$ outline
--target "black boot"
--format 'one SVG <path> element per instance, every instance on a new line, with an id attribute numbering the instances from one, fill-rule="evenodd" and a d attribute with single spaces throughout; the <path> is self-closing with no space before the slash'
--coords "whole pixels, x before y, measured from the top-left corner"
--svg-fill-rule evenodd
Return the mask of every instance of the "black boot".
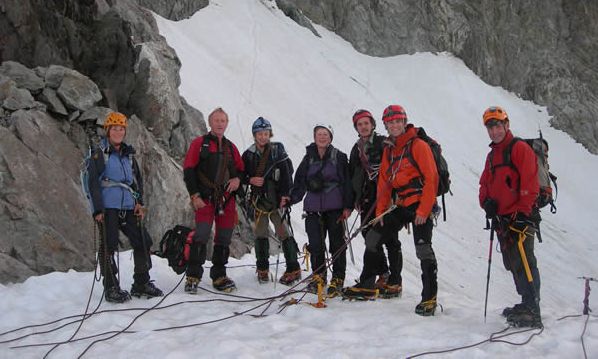
<path id="1" fill-rule="evenodd" d="M 301 269 L 297 258 L 299 249 L 297 243 L 293 237 L 289 237 L 282 241 L 282 248 L 285 259 L 286 265 L 286 272 L 295 272 Z"/>
<path id="2" fill-rule="evenodd" d="M 255 242 L 256 264 L 258 272 L 260 269 L 261 271 L 268 270 L 269 266 L 269 242 L 268 238 L 256 238 Z"/>
<path id="3" fill-rule="evenodd" d="M 140 297 L 144 296 L 148 299 L 154 297 L 160 297 L 164 295 L 162 291 L 154 285 L 153 280 L 145 283 L 139 283 L 133 282 L 130 292 L 132 296 Z"/>
<path id="4" fill-rule="evenodd" d="M 123 290 L 118 286 L 112 286 L 107 288 L 106 287 L 104 295 L 107 302 L 116 303 L 123 303 L 129 301 L 131 298 L 130 294 L 125 290 Z"/>
<path id="5" fill-rule="evenodd" d="M 542 328 L 543 326 L 541 319 L 540 310 L 538 306 L 534 306 L 532 307 L 525 305 L 516 312 L 510 314 L 507 318 L 507 322 L 511 325 L 515 327 L 521 327 Z"/>

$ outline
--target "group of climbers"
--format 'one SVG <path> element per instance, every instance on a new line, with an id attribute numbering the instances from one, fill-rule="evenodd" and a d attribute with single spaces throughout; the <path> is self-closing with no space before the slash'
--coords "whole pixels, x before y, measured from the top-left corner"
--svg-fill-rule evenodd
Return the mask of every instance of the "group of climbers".
<path id="1" fill-rule="evenodd" d="M 326 286 L 326 296 L 362 299 L 378 297 L 390 298 L 401 296 L 403 259 L 398 232 L 411 226 L 416 255 L 420 262 L 422 283 L 421 300 L 415 307 L 415 313 L 424 316 L 434 315 L 437 306 L 438 264 L 432 245 L 432 235 L 439 178 L 436 161 L 430 145 L 418 135 L 418 129 L 409 123 L 405 108 L 392 104 L 383 111 L 382 122 L 389 136 L 377 134 L 375 117 L 367 110 L 358 110 L 351 119 L 359 137 L 348 156 L 333 145 L 334 132 L 330 126 L 319 124 L 313 128 L 313 142 L 309 144 L 293 178 L 293 166 L 282 143 L 272 141 L 273 133 L 272 124 L 261 116 L 251 125 L 254 142 L 241 156 L 236 146 L 224 136 L 229 121 L 227 113 L 219 107 L 208 116 L 209 132 L 192 142 L 184 160 L 184 179 L 195 214 L 195 226 L 190 246 L 184 292 L 197 293 L 207 255 L 207 244 L 215 221 L 216 225 L 210 275 L 214 289 L 227 292 L 235 289 L 235 282 L 227 276 L 226 268 L 233 229 L 238 221 L 235 193 L 244 187 L 254 223 L 257 281 L 262 284 L 270 281 L 269 240 L 277 241 L 285 257 L 286 269 L 278 281 L 288 286 L 301 280 L 301 269 L 297 258 L 299 250 L 290 226 L 289 207 L 302 201 L 310 256 L 313 270 L 306 288 L 310 293 Z M 541 326 L 539 303 L 540 279 L 533 250 L 534 224 L 531 219 L 539 189 L 535 153 L 524 141 L 517 141 L 509 129 L 509 118 L 501 107 L 491 107 L 483 113 L 483 121 L 492 143 L 480 181 L 479 201 L 498 236 L 506 269 L 512 272 L 521 303 L 505 309 L 503 313 L 509 323 L 518 326 Z M 105 122 L 106 136 L 92 163 L 89 184 L 94 204 L 94 218 L 101 226 L 105 240 L 99 255 L 107 301 L 122 302 L 131 298 L 120 286 L 113 254 L 117 250 L 119 229 L 128 237 L 133 248 L 134 278 L 131 294 L 150 297 L 163 295 L 149 278 L 151 240 L 143 225 L 142 180 L 132 147 L 123 142 L 128 120 L 124 115 L 112 112 Z M 366 242 L 360 279 L 354 286 L 344 287 L 346 267 L 347 221 L 353 210 L 357 210 L 361 223 L 360 230 Z M 327 275 L 328 266 L 333 273 L 329 283 Z M 274 234 L 270 235 L 269 222 L 274 225 Z M 504 152 L 510 150 L 508 165 Z M 326 258 L 327 238 L 330 258 Z"/>

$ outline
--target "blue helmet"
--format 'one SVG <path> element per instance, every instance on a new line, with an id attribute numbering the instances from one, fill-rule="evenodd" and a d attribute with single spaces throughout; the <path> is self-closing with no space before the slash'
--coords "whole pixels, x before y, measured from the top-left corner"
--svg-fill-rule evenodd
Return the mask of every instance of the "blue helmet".
<path id="1" fill-rule="evenodd" d="M 260 115 L 254 122 L 252 126 L 252 133 L 254 134 L 260 131 L 264 131 L 267 130 L 272 131 L 272 127 L 270 122 L 262 117 Z"/>

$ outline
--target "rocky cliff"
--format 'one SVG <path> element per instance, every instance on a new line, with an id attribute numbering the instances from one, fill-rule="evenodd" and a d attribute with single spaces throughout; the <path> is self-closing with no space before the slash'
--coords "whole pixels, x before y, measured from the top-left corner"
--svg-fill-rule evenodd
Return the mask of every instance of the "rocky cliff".
<path id="1" fill-rule="evenodd" d="M 598 55 L 598 2 L 581 0 L 561 1 L 554 0 L 542 1 L 486 0 L 474 2 L 462 0 L 333 0 L 329 1 L 309 0 L 284 0 L 293 4 L 313 21 L 337 33 L 351 43 L 358 51 L 375 56 L 389 56 L 426 51 L 448 51 L 459 57 L 476 73 L 488 83 L 505 88 L 539 104 L 547 105 L 554 126 L 568 133 L 593 153 L 598 154 L 598 65 Z"/>
<path id="2" fill-rule="evenodd" d="M 0 282 L 21 281 L 31 275 L 71 269 L 92 270 L 94 261 L 94 228 L 79 186 L 79 168 L 91 137 L 96 136 L 108 111 L 117 110 L 128 115 L 131 121 L 126 140 L 138 149 L 140 162 L 145 179 L 148 230 L 156 243 L 166 229 L 176 224 L 193 224 L 192 215 L 182 177 L 181 160 L 191 140 L 207 131 L 202 113 L 188 105 L 178 92 L 180 62 L 174 51 L 159 34 L 154 18 L 149 11 L 133 0 L 0 0 L 0 161 Z M 252 237 L 246 226 L 237 235 L 232 250 L 233 255 L 240 256 L 249 250 Z M 175 16 L 188 16 L 201 1 L 181 1 Z"/>

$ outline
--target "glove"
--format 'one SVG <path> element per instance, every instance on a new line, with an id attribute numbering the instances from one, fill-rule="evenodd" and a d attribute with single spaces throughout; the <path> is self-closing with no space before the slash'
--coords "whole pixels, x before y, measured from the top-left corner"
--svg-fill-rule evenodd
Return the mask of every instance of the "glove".
<path id="1" fill-rule="evenodd" d="M 486 218 L 489 219 L 495 218 L 497 216 L 498 208 L 498 203 L 494 200 L 489 198 L 488 200 L 487 198 L 483 204 L 483 208 L 486 213 Z"/>

